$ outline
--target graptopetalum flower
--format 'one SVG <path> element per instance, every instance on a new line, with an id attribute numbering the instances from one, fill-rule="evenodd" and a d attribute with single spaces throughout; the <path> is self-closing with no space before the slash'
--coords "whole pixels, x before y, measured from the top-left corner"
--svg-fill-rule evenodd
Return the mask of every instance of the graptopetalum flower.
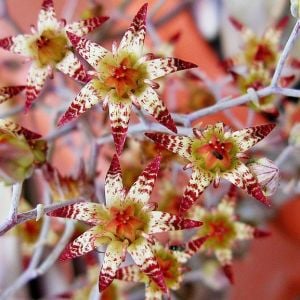
<path id="1" fill-rule="evenodd" d="M 126 194 L 123 187 L 122 178 L 119 162 L 115 154 L 111 163 L 105 182 L 105 187 L 106 205 L 94 203 L 78 203 L 54 210 L 48 215 L 75 219 L 86 222 L 94 227 L 77 238 L 67 247 L 62 255 L 63 259 L 73 258 L 89 252 L 103 244 L 107 244 L 107 248 L 105 254 L 99 278 L 99 289 L 103 290 L 110 285 L 114 278 L 117 270 L 121 264 L 125 257 L 126 251 L 130 254 L 137 266 L 146 274 L 165 292 L 167 291 L 162 272 L 156 259 L 152 251 L 151 239 L 149 235 L 155 233 L 197 227 L 203 224 L 199 221 L 195 221 L 158 211 L 152 211 L 153 207 L 149 203 L 150 194 L 159 169 L 160 157 L 155 158 L 146 168 Z"/>
<path id="2" fill-rule="evenodd" d="M 191 162 L 186 167 L 192 167 L 193 171 L 187 187 L 184 192 L 183 198 L 180 205 L 181 212 L 188 210 L 208 185 L 214 181 L 214 186 L 218 186 L 220 177 L 224 178 L 244 190 L 250 195 L 262 202 L 268 205 L 270 204 L 264 195 L 256 178 L 239 158 L 245 156 L 244 152 L 253 146 L 271 132 L 275 125 L 269 124 L 252 127 L 232 132 L 230 130 L 225 131 L 223 123 L 217 123 L 214 125 L 209 125 L 202 131 L 198 129 L 193 130 L 195 137 L 178 136 L 161 133 L 146 133 L 146 136 L 171 151 L 178 154 Z"/>
<path id="3" fill-rule="evenodd" d="M 4 87 L 0 88 L 0 104 L 11 98 L 16 95 L 17 95 L 21 92 L 27 87 L 25 86 L 6 86 L 8 87 Z"/>
<path id="4" fill-rule="evenodd" d="M 131 25 L 124 35 L 117 49 L 114 43 L 111 52 L 97 44 L 83 38 L 81 38 L 72 33 L 67 33 L 74 47 L 80 54 L 95 70 L 95 78 L 90 81 L 80 92 L 76 97 L 60 120 L 59 126 L 75 118 L 98 103 L 102 102 L 105 108 L 108 104 L 111 126 L 117 153 L 121 153 L 126 138 L 132 103 L 142 108 L 155 118 L 159 122 L 174 132 L 177 132 L 176 127 L 167 109 L 154 90 L 159 85 L 152 80 L 173 72 L 196 67 L 196 65 L 176 58 L 171 57 L 152 59 L 150 55 L 143 56 L 143 48 L 146 28 L 145 24 L 147 5 L 145 3 L 134 18 Z"/>
<path id="5" fill-rule="evenodd" d="M 40 139 L 40 135 L 31 131 L 8 120 L 0 120 L 0 180 L 8 184 L 12 184 L 16 182 L 21 181 L 31 175 L 34 166 L 38 166 L 44 163 L 46 159 L 47 144 L 44 140 Z"/>
<path id="6" fill-rule="evenodd" d="M 32 62 L 27 78 L 26 97 L 26 109 L 29 109 L 32 103 L 36 98 L 43 87 L 45 82 L 48 77 L 52 76 L 52 70 L 55 68 L 75 79 L 80 81 L 87 82 L 90 78 L 79 61 L 75 56 L 71 49 L 71 45 L 66 34 L 66 31 L 75 33 L 80 36 L 85 35 L 99 26 L 109 18 L 105 17 L 97 17 L 68 24 L 63 20 L 57 20 L 53 5 L 53 0 L 44 0 L 42 4 L 41 10 L 38 16 L 37 29 L 32 27 L 33 34 L 20 34 L 16 36 L 11 36 L 0 40 L 0 47 L 15 53 L 27 56 Z"/>
<path id="7" fill-rule="evenodd" d="M 205 236 L 180 245 L 172 246 L 170 248 L 162 246 L 162 245 L 156 242 L 153 248 L 155 256 L 162 272 L 167 288 L 173 290 L 179 289 L 181 283 L 184 270 L 183 263 L 186 263 L 190 257 L 199 252 L 201 247 L 207 238 Z M 162 299 L 163 295 L 162 291 L 156 283 L 144 273 L 135 265 L 131 265 L 119 269 L 116 273 L 116 279 L 133 282 L 142 282 L 146 284 L 145 300 L 157 300 Z"/>
<path id="8" fill-rule="evenodd" d="M 225 274 L 232 284 L 234 280 L 231 266 L 233 249 L 238 240 L 250 240 L 250 239 L 268 236 L 269 232 L 257 229 L 245 223 L 238 221 L 238 218 L 235 213 L 236 197 L 235 187 L 233 186 L 230 191 L 220 202 L 217 207 L 215 207 L 209 210 L 197 205 L 191 210 L 190 215 L 194 218 L 203 220 L 203 225 L 196 234 L 197 237 L 208 236 L 208 238 L 199 251 L 205 252 L 209 254 L 214 253 L 216 257 L 222 266 Z"/>

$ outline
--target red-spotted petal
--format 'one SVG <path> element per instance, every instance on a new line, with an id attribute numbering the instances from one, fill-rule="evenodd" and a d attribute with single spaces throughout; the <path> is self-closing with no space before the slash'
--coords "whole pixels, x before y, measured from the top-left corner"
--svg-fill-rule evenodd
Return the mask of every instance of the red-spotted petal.
<path id="1" fill-rule="evenodd" d="M 75 56 L 73 52 L 69 51 L 68 51 L 64 58 L 57 64 L 56 63 L 56 68 L 62 72 L 68 75 L 76 80 L 86 83 L 92 78 L 87 74 L 87 73 L 83 66 L 76 56 Z"/>
<path id="2" fill-rule="evenodd" d="M 4 87 L 0 88 L 0 103 L 2 103 L 9 99 L 18 94 L 25 89 L 26 86 L 7 86 L 9 87 Z"/>
<path id="3" fill-rule="evenodd" d="M 59 208 L 58 208 L 46 214 L 50 216 L 66 218 L 80 220 L 78 221 L 83 221 L 89 224 L 94 225 L 99 224 L 105 217 L 107 212 L 106 208 L 102 205 L 98 203 L 84 202 L 80 202 L 82 203 L 77 203 L 66 206 Z"/>
<path id="4" fill-rule="evenodd" d="M 82 36 L 87 34 L 95 29 L 101 25 L 107 20 L 109 19 L 109 17 L 103 16 L 99 16 L 95 17 L 79 21 L 68 24 L 65 26 L 65 30 L 77 35 L 78 36 Z"/>
<path id="5" fill-rule="evenodd" d="M 167 292 L 167 288 L 165 283 L 163 274 L 155 257 L 152 251 L 149 243 L 146 239 L 141 237 L 131 244 L 127 249 L 136 264 L 141 270 L 143 272 L 153 280 L 158 286 L 162 291 Z"/>
<path id="6" fill-rule="evenodd" d="M 196 221 L 188 219 L 178 216 L 163 212 L 157 211 L 152 211 L 150 214 L 149 226 L 149 230 L 147 233 L 151 234 L 155 233 L 171 231 L 187 229 L 198 227 L 202 225 L 203 223 L 199 221 Z"/>
<path id="7" fill-rule="evenodd" d="M 109 114 L 112 132 L 117 154 L 120 155 L 122 152 L 126 138 L 129 120 L 130 119 L 131 107 L 132 105 L 130 101 L 123 101 L 121 102 L 109 102 Z"/>
<path id="8" fill-rule="evenodd" d="M 205 236 L 200 238 L 192 240 L 185 244 L 185 249 L 184 251 L 187 256 L 187 257 L 191 257 L 195 254 L 199 252 L 202 246 L 209 237 Z"/>
<path id="9" fill-rule="evenodd" d="M 212 175 L 208 172 L 197 170 L 199 169 L 194 169 L 188 184 L 184 192 L 182 199 L 180 203 L 180 212 L 183 213 L 189 209 L 199 197 L 200 195 L 205 189 L 212 181 L 214 179 Z"/>
<path id="10" fill-rule="evenodd" d="M 175 124 L 169 112 L 164 104 L 155 91 L 150 87 L 149 87 L 145 89 L 145 90 L 142 94 L 137 97 L 137 100 L 141 107 L 151 115 L 160 123 L 172 131 L 176 133 L 177 133 L 177 129 Z"/>
<path id="11" fill-rule="evenodd" d="M 240 222 L 236 221 L 234 224 L 237 236 L 237 239 L 242 240 L 248 240 L 254 238 L 254 234 L 255 230 L 254 227 L 251 226 L 247 224 Z"/>
<path id="12" fill-rule="evenodd" d="M 0 39 L 0 47 L 4 49 L 12 52 L 17 54 L 21 54 L 27 56 L 29 56 L 31 52 L 30 51 L 29 47 L 29 43 L 32 38 L 30 35 L 20 34 L 21 35 L 7 37 L 2 39 Z"/>
<path id="13" fill-rule="evenodd" d="M 22 135 L 28 140 L 32 140 L 36 139 L 41 138 L 41 135 L 25 128 L 9 120 L 5 120 L 1 119 L 0 122 L 0 128 L 8 131 L 17 135 Z"/>
<path id="14" fill-rule="evenodd" d="M 97 235 L 99 230 L 97 226 L 90 229 L 82 234 L 69 244 L 67 246 L 63 252 L 60 257 L 61 260 L 65 260 L 74 258 L 80 256 L 81 256 L 95 249 L 96 248 L 95 241 Z"/>
<path id="15" fill-rule="evenodd" d="M 230 249 L 219 249 L 215 251 L 215 254 L 218 260 L 223 266 L 226 265 L 230 265 L 232 260 L 232 250 Z"/>
<path id="16" fill-rule="evenodd" d="M 43 32 L 43 31 L 48 29 L 55 30 L 59 29 L 60 25 L 59 21 L 57 20 L 54 8 L 53 1 L 54 0 L 44 0 L 42 4 L 42 6 L 38 16 L 37 26 L 39 32 Z"/>
<path id="17" fill-rule="evenodd" d="M 28 111 L 34 101 L 38 96 L 40 92 L 43 88 L 45 84 L 45 82 L 52 72 L 50 68 L 48 66 L 41 68 L 36 65 L 37 64 L 33 62 L 29 70 L 27 80 L 26 94 L 25 111 Z"/>
<path id="18" fill-rule="evenodd" d="M 99 290 L 102 291 L 104 290 L 111 284 L 115 277 L 117 271 L 119 267 L 125 258 L 124 256 L 126 252 L 126 245 L 123 243 L 119 241 L 111 241 L 113 242 L 109 243 L 105 253 L 104 259 L 100 273 L 99 280 Z"/>
<path id="19" fill-rule="evenodd" d="M 118 269 L 116 273 L 115 278 L 116 279 L 132 282 L 140 282 L 142 277 L 140 269 L 135 265 L 131 265 L 129 266 L 128 266 Z"/>
<path id="20" fill-rule="evenodd" d="M 92 80 L 84 86 L 79 93 L 75 98 L 71 104 L 68 109 L 58 122 L 58 126 L 64 125 L 66 123 L 76 118 L 90 108 L 100 102 L 104 99 L 96 89 L 94 86 L 95 82 Z"/>
<path id="21" fill-rule="evenodd" d="M 148 4 L 147 3 L 143 5 L 134 18 L 129 28 L 125 33 L 120 43 L 119 48 L 120 49 L 125 49 L 129 52 L 133 52 L 140 56 L 142 52 L 143 48 L 146 30 L 146 22 L 147 8 Z"/>
<path id="22" fill-rule="evenodd" d="M 177 136 L 161 133 L 145 133 L 146 136 L 151 139 L 156 143 L 162 146 L 168 150 L 174 153 L 176 153 L 185 158 L 189 160 L 191 160 L 191 146 L 192 142 L 191 138 L 184 136 Z"/>
<path id="23" fill-rule="evenodd" d="M 233 184 L 247 192 L 247 193 L 261 202 L 270 207 L 270 203 L 266 197 L 265 197 L 257 180 L 253 174 L 250 171 L 242 162 L 238 162 L 236 167 L 232 170 L 230 172 L 222 173 L 222 177 L 228 180 L 229 181 Z"/>
<path id="24" fill-rule="evenodd" d="M 112 161 L 105 179 L 105 192 L 106 204 L 107 206 L 111 206 L 115 200 L 118 200 L 123 199 L 123 188 L 122 175 L 119 161 L 117 155 L 114 155 Z"/>
<path id="25" fill-rule="evenodd" d="M 239 147 L 239 152 L 243 152 L 254 146 L 254 145 L 260 141 L 265 137 L 274 129 L 276 125 L 274 124 L 267 124 L 265 125 L 261 125 L 244 129 L 237 131 L 233 132 L 231 136 L 233 138 L 234 138 L 237 143 Z"/>
<path id="26" fill-rule="evenodd" d="M 161 157 L 157 157 L 151 161 L 144 170 L 138 178 L 136 182 L 132 185 L 126 197 L 127 199 L 131 199 L 137 202 L 144 203 L 142 204 L 147 204 L 149 200 L 155 181 L 157 177 L 160 165 Z"/>
<path id="27" fill-rule="evenodd" d="M 103 57 L 109 53 L 110 52 L 96 43 L 94 43 L 84 38 L 82 38 L 70 32 L 67 32 L 69 39 L 74 47 L 79 53 L 90 65 L 96 69 L 97 69 L 99 62 Z"/>
<path id="28" fill-rule="evenodd" d="M 147 71 L 151 80 L 161 77 L 174 72 L 198 67 L 196 66 L 198 65 L 188 62 L 184 61 L 177 58 L 168 57 L 164 58 L 160 58 L 144 62 L 147 68 Z"/>

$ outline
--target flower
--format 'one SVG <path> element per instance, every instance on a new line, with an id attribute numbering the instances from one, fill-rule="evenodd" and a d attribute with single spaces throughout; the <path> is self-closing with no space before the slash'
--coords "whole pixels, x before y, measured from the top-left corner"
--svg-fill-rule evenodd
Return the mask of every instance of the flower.
<path id="1" fill-rule="evenodd" d="M 173 72 L 196 67 L 196 65 L 179 59 L 170 57 L 153 59 L 151 61 L 151 55 L 142 55 L 146 27 L 145 24 L 147 5 L 146 3 L 138 12 L 129 28 L 125 33 L 118 47 L 114 44 L 111 52 L 97 44 L 83 38 L 81 38 L 72 33 L 68 33 L 69 38 L 75 48 L 79 53 L 95 70 L 95 78 L 85 85 L 57 124 L 62 125 L 71 120 L 77 117 L 93 106 L 101 102 L 103 103 L 104 108 L 108 105 L 112 131 L 117 153 L 121 153 L 125 142 L 132 104 L 135 104 L 138 108 L 142 108 L 151 115 L 159 122 L 174 132 L 177 132 L 176 127 L 167 109 L 154 90 L 159 85 L 152 80 Z"/>
<path id="2" fill-rule="evenodd" d="M 200 249 L 208 237 L 202 237 L 188 242 L 184 244 L 167 247 L 163 247 L 160 243 L 155 243 L 154 247 L 154 255 L 156 258 L 162 272 L 167 288 L 173 290 L 179 289 L 181 283 L 184 270 L 183 262 L 185 263 L 195 254 L 200 251 Z M 118 270 L 115 278 L 121 280 L 132 282 L 142 282 L 146 284 L 145 299 L 162 299 L 163 293 L 154 281 L 145 274 L 135 265 L 129 265 Z"/>
<path id="3" fill-rule="evenodd" d="M 0 88 L 0 104 L 11 98 L 16 95 L 17 95 L 21 92 L 27 87 L 25 86 L 6 86 L 8 87 L 4 87 Z"/>
<path id="4" fill-rule="evenodd" d="M 235 213 L 236 197 L 235 187 L 233 185 L 230 191 L 220 202 L 216 208 L 208 209 L 197 205 L 191 211 L 189 215 L 196 219 L 203 220 L 203 225 L 196 234 L 196 237 L 208 236 L 208 238 L 199 251 L 205 252 L 209 254 L 214 253 L 217 259 L 223 267 L 223 271 L 232 284 L 234 281 L 231 264 L 232 260 L 232 255 L 233 249 L 237 241 L 242 240 L 250 240 L 250 239 L 268 236 L 268 232 L 257 229 L 249 225 L 239 221 Z"/>
<path id="5" fill-rule="evenodd" d="M 20 34 L 13 37 L 11 36 L 0 40 L 0 47 L 15 53 L 26 56 L 33 61 L 29 71 L 27 79 L 26 96 L 26 109 L 28 110 L 44 86 L 46 79 L 52 75 L 52 70 L 55 68 L 75 79 L 80 81 L 87 82 L 90 78 L 79 61 L 75 56 L 71 49 L 71 45 L 66 34 L 66 31 L 75 33 L 80 36 L 85 35 L 99 26 L 109 18 L 105 17 L 97 17 L 68 24 L 63 20 L 57 20 L 53 5 L 53 0 L 44 0 L 38 17 L 37 28 L 32 27 L 32 34 Z"/>
<path id="6" fill-rule="evenodd" d="M 163 292 L 167 291 L 162 272 L 152 250 L 151 239 L 150 235 L 154 233 L 197 227 L 201 225 L 200 221 L 195 221 L 158 211 L 152 211 L 149 202 L 150 195 L 159 169 L 160 157 L 155 158 L 146 168 L 126 194 L 123 187 L 122 178 L 119 162 L 115 154 L 111 163 L 105 182 L 105 187 L 106 205 L 95 203 L 77 203 L 52 211 L 47 215 L 76 219 L 87 223 L 94 226 L 69 244 L 62 255 L 62 259 L 70 259 L 85 254 L 102 245 L 107 245 L 99 279 L 99 289 L 102 291 L 111 284 L 119 267 L 125 258 L 126 251 L 130 254 L 137 266 L 155 282 Z"/>
<path id="7" fill-rule="evenodd" d="M 3 181 L 7 184 L 11 184 L 22 181 L 30 176 L 35 166 L 38 166 L 44 163 L 46 159 L 46 154 L 47 146 L 46 142 L 40 139 L 40 135 L 16 124 L 11 121 L 5 120 L 0 120 L 0 158 L 1 156 L 0 165 L 0 180 Z"/>
<path id="8" fill-rule="evenodd" d="M 213 181 L 215 188 L 219 183 L 220 177 L 224 178 L 239 187 L 258 200 L 268 205 L 269 203 L 262 191 L 256 178 L 240 159 L 245 151 L 252 147 L 270 133 L 275 126 L 274 124 L 269 124 L 252 127 L 233 132 L 224 130 L 224 123 L 217 123 L 214 125 L 209 125 L 205 130 L 201 131 L 198 128 L 193 130 L 195 137 L 191 138 L 186 136 L 178 136 L 161 133 L 145 133 L 146 136 L 162 146 L 190 161 L 187 167 L 193 167 L 192 175 L 187 187 L 184 192 L 180 207 L 181 212 L 188 210 L 208 185 Z"/>

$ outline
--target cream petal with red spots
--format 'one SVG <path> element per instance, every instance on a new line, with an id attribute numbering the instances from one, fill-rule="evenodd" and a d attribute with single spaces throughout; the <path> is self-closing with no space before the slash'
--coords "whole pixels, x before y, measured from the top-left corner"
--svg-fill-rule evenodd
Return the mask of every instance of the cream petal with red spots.
<path id="1" fill-rule="evenodd" d="M 44 0 L 42 4 L 42 6 L 38 16 L 37 27 L 39 32 L 41 32 L 45 30 L 50 29 L 58 30 L 60 26 L 60 24 L 56 17 L 53 2 L 52 0 Z"/>
<path id="2" fill-rule="evenodd" d="M 31 35 L 25 34 L 20 34 L 16 36 L 12 36 L 0 39 L 0 47 L 6 50 L 10 51 L 14 53 L 19 54 L 26 56 L 31 56 L 31 51 L 29 47 L 30 43 L 33 39 Z"/>
<path id="3" fill-rule="evenodd" d="M 126 252 L 126 245 L 123 243 L 119 241 L 112 241 L 108 246 L 105 252 L 104 258 L 101 269 L 99 279 L 99 290 L 102 291 L 108 287 L 111 284 L 115 277 L 117 271 L 119 267 L 125 258 L 124 256 Z"/>
<path id="4" fill-rule="evenodd" d="M 118 51 L 119 50 L 123 49 L 129 52 L 131 52 L 131 51 L 140 56 L 142 53 L 144 42 L 146 31 L 146 22 L 147 8 L 148 4 L 147 3 L 143 5 L 134 18 L 129 28 L 125 33 L 121 41 L 119 47 Z"/>
<path id="5" fill-rule="evenodd" d="M 139 282 L 141 281 L 143 277 L 142 273 L 139 268 L 135 265 L 130 265 L 119 269 L 116 273 L 115 278 L 116 279 L 132 282 Z"/>
<path id="6" fill-rule="evenodd" d="M 0 104 L 6 101 L 14 96 L 18 95 L 21 92 L 27 87 L 25 86 L 6 86 L 8 87 L 4 87 L 0 88 Z"/>

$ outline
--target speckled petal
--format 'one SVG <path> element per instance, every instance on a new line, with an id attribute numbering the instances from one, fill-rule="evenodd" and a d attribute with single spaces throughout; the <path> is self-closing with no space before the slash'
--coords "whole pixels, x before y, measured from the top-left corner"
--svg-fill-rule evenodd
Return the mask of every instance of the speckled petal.
<path id="1" fill-rule="evenodd" d="M 231 136 L 233 138 L 234 138 L 237 143 L 239 147 L 239 152 L 243 152 L 254 146 L 257 143 L 263 139 L 274 129 L 276 125 L 274 124 L 265 124 L 267 125 L 262 125 L 248 128 L 233 132 Z"/>
<path id="2" fill-rule="evenodd" d="M 41 32 L 48 29 L 56 30 L 59 29 L 60 25 L 59 21 L 57 20 L 54 8 L 53 1 L 54 0 L 44 0 L 42 4 L 42 6 L 38 16 L 37 27 L 38 27 L 38 31 Z"/>
<path id="3" fill-rule="evenodd" d="M 112 161 L 105 179 L 105 193 L 106 205 L 109 207 L 117 200 L 123 199 L 124 195 L 124 191 L 123 186 L 121 169 L 120 168 L 120 164 L 117 155 L 114 155 Z"/>
<path id="4" fill-rule="evenodd" d="M 191 138 L 184 136 L 178 136 L 161 133 L 145 133 L 146 136 L 151 139 L 156 143 L 162 146 L 168 150 L 174 153 L 176 153 L 185 158 L 189 160 L 191 160 L 192 159 L 191 154 L 191 146 L 192 142 Z"/>
<path id="5" fill-rule="evenodd" d="M 160 165 L 161 157 L 157 157 L 151 161 L 144 170 L 130 189 L 126 197 L 127 199 L 131 199 L 137 202 L 144 203 L 142 204 L 147 204 L 149 200 L 154 184 L 158 174 Z"/>
<path id="6" fill-rule="evenodd" d="M 143 276 L 139 268 L 135 265 L 132 265 L 128 266 L 118 269 L 116 273 L 115 278 L 116 279 L 132 282 L 139 282 L 141 281 Z"/>
<path id="7" fill-rule="evenodd" d="M 232 258 L 232 250 L 230 249 L 219 249 L 215 251 L 215 254 L 217 258 L 221 265 L 227 265 L 231 264 Z"/>
<path id="8" fill-rule="evenodd" d="M 137 266 L 148 276 L 155 282 L 162 291 L 167 292 L 167 288 L 165 283 L 163 274 L 155 257 L 152 251 L 149 243 L 146 239 L 141 237 L 131 244 L 127 249 L 129 253 L 132 257 Z"/>
<path id="9" fill-rule="evenodd" d="M 178 216 L 163 212 L 157 211 L 152 211 L 150 214 L 149 226 L 149 230 L 147 233 L 151 234 L 155 233 L 171 231 L 187 229 L 198 227 L 202 225 L 203 223 L 199 221 L 196 221 L 188 219 Z"/>
<path id="10" fill-rule="evenodd" d="M 81 256 L 93 250 L 97 247 L 95 244 L 96 235 L 98 234 L 98 229 L 97 227 L 93 227 L 79 236 L 74 241 L 67 245 L 67 246 L 63 252 L 60 257 L 60 260 L 64 260 L 71 259 L 76 257 Z"/>
<path id="11" fill-rule="evenodd" d="M 9 87 L 4 87 L 0 88 L 0 103 L 2 103 L 8 100 L 14 96 L 18 94 L 25 89 L 26 86 L 7 86 Z"/>
<path id="12" fill-rule="evenodd" d="M 103 205 L 98 203 L 85 202 L 81 202 L 59 208 L 47 213 L 48 216 L 59 217 L 73 219 L 86 222 L 87 223 L 93 225 L 99 224 L 107 214 L 107 210 L 106 209 Z"/>
<path id="13" fill-rule="evenodd" d="M 200 251 L 202 246 L 208 238 L 207 236 L 203 236 L 205 237 L 201 237 L 197 239 L 195 239 L 190 241 L 185 244 L 185 248 L 184 252 L 186 256 L 185 256 L 187 259 L 191 257 Z"/>
<path id="14" fill-rule="evenodd" d="M 158 97 L 157 93 L 150 87 L 149 87 L 145 89 L 142 94 L 137 97 L 137 100 L 141 107 L 152 116 L 160 123 L 172 131 L 176 133 L 177 133 L 177 129 L 175 124 L 170 114 L 162 100 Z"/>
<path id="15" fill-rule="evenodd" d="M 68 109 L 58 122 L 58 126 L 64 125 L 66 123 L 76 118 L 82 114 L 93 106 L 102 101 L 103 99 L 94 86 L 94 80 L 92 80 L 84 86 L 76 97 L 70 105 Z"/>
<path id="16" fill-rule="evenodd" d="M 214 178 L 212 174 L 211 176 L 211 173 L 198 170 L 199 169 L 194 169 L 188 184 L 184 192 L 180 205 L 180 212 L 183 213 L 187 211 L 194 203 L 199 197 L 200 195 L 205 189 L 212 181 Z"/>
<path id="17" fill-rule="evenodd" d="M 76 56 L 75 56 L 73 52 L 69 51 L 68 51 L 65 57 L 57 64 L 56 63 L 56 68 L 65 74 L 66 74 L 74 79 L 82 82 L 87 83 L 91 78 L 87 73 L 83 66 Z"/>
<path id="18" fill-rule="evenodd" d="M 68 24 L 65 26 L 65 30 L 77 35 L 81 37 L 81 36 L 85 35 L 94 30 L 101 25 L 107 20 L 109 19 L 109 17 L 103 16 L 99 16 L 95 17 L 79 21 Z"/>
<path id="19" fill-rule="evenodd" d="M 17 124 L 12 121 L 8 120 L 0 119 L 0 128 L 8 131 L 19 136 L 22 135 L 28 140 L 32 140 L 41 138 L 41 135 L 25 128 Z"/>
<path id="20" fill-rule="evenodd" d="M 198 65 L 188 62 L 187 62 L 177 58 L 165 57 L 167 58 L 160 58 L 148 61 L 145 62 L 149 76 L 148 78 L 152 80 L 166 75 L 174 72 L 198 67 L 196 66 Z"/>
<path id="21" fill-rule="evenodd" d="M 27 80 L 26 94 L 25 111 L 28 111 L 34 101 L 38 96 L 40 92 L 43 88 L 47 79 L 53 71 L 48 66 L 41 68 L 36 65 L 37 64 L 33 62 L 29 70 Z"/>
<path id="22" fill-rule="evenodd" d="M 147 3 L 143 5 L 134 18 L 129 28 L 125 33 L 120 43 L 119 48 L 120 49 L 125 49 L 129 52 L 135 52 L 139 57 L 142 53 L 144 42 L 146 30 L 146 24 L 145 26 L 146 21 L 147 9 L 148 4 Z"/>
<path id="23" fill-rule="evenodd" d="M 125 101 L 123 102 L 109 102 L 109 114 L 112 131 L 113 136 L 117 154 L 120 155 L 122 152 L 124 144 L 126 139 L 129 120 L 130 119 L 131 107 L 132 105 L 130 101 Z"/>
<path id="24" fill-rule="evenodd" d="M 115 277 L 115 275 L 119 267 L 125 258 L 124 255 L 126 253 L 126 249 L 125 244 L 119 241 L 112 241 L 108 246 L 105 253 L 104 259 L 100 273 L 99 280 L 99 290 L 100 292 L 104 290 L 111 284 Z"/>
<path id="25" fill-rule="evenodd" d="M 4 49 L 12 52 L 17 54 L 21 54 L 27 56 L 31 55 L 30 54 L 30 50 L 28 46 L 31 40 L 32 40 L 32 36 L 24 34 L 25 35 L 21 34 L 20 35 L 7 37 L 2 39 L 0 39 L 0 47 Z"/>
<path id="26" fill-rule="evenodd" d="M 99 45 L 84 38 L 82 38 L 70 32 L 67 32 L 69 39 L 74 47 L 79 53 L 90 65 L 96 69 L 97 69 L 99 62 L 105 55 L 109 53 L 109 51 Z"/>
<path id="27" fill-rule="evenodd" d="M 269 200 L 265 197 L 257 180 L 247 167 L 241 162 L 238 162 L 235 168 L 229 172 L 225 173 L 222 173 L 222 177 L 228 180 L 229 181 L 233 184 L 247 192 L 247 193 L 261 202 L 268 206 L 270 206 L 270 204 Z"/>
<path id="28" fill-rule="evenodd" d="M 145 291 L 145 300 L 162 300 L 163 298 L 163 293 L 158 289 L 151 288 L 153 287 L 151 286 L 146 286 Z"/>

